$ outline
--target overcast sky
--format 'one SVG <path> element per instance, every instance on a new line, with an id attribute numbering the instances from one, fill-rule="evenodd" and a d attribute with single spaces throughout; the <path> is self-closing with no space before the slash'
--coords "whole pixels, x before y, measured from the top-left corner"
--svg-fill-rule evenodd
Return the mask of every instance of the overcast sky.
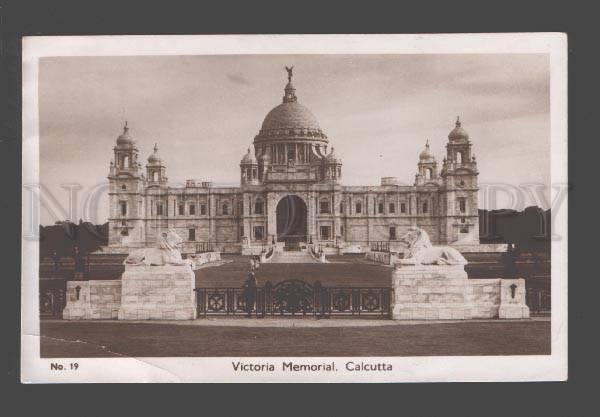
<path id="1" fill-rule="evenodd" d="M 57 205 L 68 206 L 68 194 L 59 185 L 78 182 L 82 187 L 79 198 L 80 210 L 93 188 L 106 182 L 113 147 L 126 119 L 144 162 L 157 142 L 171 182 L 182 182 L 190 178 L 213 181 L 217 185 L 239 185 L 239 161 L 252 142 L 269 110 L 281 103 L 286 77 L 284 65 L 294 65 L 294 83 L 299 102 L 311 109 L 343 163 L 343 185 L 379 185 L 381 176 L 396 176 L 406 183 L 413 183 L 419 153 L 429 138 L 432 151 L 441 163 L 447 138 L 458 114 L 469 133 L 478 162 L 480 183 L 505 183 L 517 186 L 523 183 L 550 183 L 549 61 L 547 55 L 289 55 L 118 57 L 70 57 L 42 58 L 39 69 L 40 148 L 40 181 L 57 199 Z M 100 199 L 98 211 L 78 214 L 85 219 L 104 223 L 108 212 L 108 199 Z M 55 222 L 47 210 L 41 210 L 42 225 Z"/>

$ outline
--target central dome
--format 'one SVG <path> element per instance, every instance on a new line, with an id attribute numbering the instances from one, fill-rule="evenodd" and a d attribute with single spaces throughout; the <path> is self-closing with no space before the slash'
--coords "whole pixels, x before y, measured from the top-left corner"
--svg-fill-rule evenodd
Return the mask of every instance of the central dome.
<path id="1" fill-rule="evenodd" d="M 260 142 L 303 141 L 327 143 L 327 137 L 322 131 L 316 118 L 308 108 L 298 102 L 295 93 L 295 88 L 291 81 L 291 72 L 288 78 L 288 83 L 285 87 L 285 93 L 282 102 L 268 113 L 263 122 L 259 133 L 255 138 L 255 143 Z"/>
<path id="2" fill-rule="evenodd" d="M 261 130 L 265 131 L 269 130 L 286 129 L 307 129 L 320 131 L 320 127 L 316 118 L 308 108 L 297 102 L 286 102 L 277 106 L 270 111 L 265 118 L 262 124 Z"/>

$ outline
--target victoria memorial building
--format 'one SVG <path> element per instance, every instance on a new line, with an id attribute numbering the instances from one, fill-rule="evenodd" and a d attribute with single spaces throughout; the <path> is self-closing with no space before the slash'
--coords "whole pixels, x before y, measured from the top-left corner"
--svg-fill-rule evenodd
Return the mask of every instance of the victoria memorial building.
<path id="1" fill-rule="evenodd" d="M 396 177 L 384 177 L 378 186 L 344 186 L 342 159 L 310 110 L 299 103 L 290 70 L 281 103 L 267 114 L 250 148 L 240 161 L 240 187 L 216 187 L 207 181 L 187 180 L 184 186 L 170 186 L 167 176 L 167 162 L 160 157 L 157 146 L 148 158 L 144 169 L 135 140 L 126 123 L 122 134 L 117 138 L 108 178 L 110 183 L 109 246 L 125 248 L 138 247 L 155 242 L 157 232 L 169 228 L 177 231 L 187 244 L 209 243 L 225 251 L 252 251 L 277 242 L 281 245 L 294 246 L 304 242 L 330 247 L 342 247 L 346 245 L 368 245 L 373 242 L 396 241 L 413 225 L 426 230 L 434 244 L 479 244 L 477 166 L 468 133 L 464 130 L 459 119 L 449 134 L 444 158 L 439 164 L 427 143 L 419 155 L 415 155 L 416 171 L 413 185 L 403 185 Z"/>

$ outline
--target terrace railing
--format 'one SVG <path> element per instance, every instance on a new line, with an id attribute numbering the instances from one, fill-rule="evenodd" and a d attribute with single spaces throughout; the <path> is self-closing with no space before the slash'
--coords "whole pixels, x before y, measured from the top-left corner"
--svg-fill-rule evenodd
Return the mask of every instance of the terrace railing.
<path id="1" fill-rule="evenodd" d="M 269 281 L 262 287 L 258 287 L 250 290 L 241 288 L 196 288 L 196 293 L 198 316 L 223 315 L 231 316 L 252 315 L 258 317 L 290 316 L 294 317 L 313 316 L 321 318 L 336 316 L 371 316 L 389 318 L 391 314 L 391 303 L 392 289 L 387 287 L 324 287 L 318 282 L 312 285 L 301 280 L 286 280 L 273 285 Z"/>

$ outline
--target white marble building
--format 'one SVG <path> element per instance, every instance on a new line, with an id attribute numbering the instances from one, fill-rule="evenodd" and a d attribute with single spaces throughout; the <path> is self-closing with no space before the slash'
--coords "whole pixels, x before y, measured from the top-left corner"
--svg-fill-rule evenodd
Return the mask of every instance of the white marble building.
<path id="1" fill-rule="evenodd" d="M 154 241 L 157 231 L 166 227 L 174 229 L 188 242 L 210 242 L 218 248 L 230 251 L 241 251 L 242 246 L 262 247 L 275 241 L 295 246 L 298 242 L 310 242 L 333 246 L 398 240 L 410 226 L 418 226 L 426 230 L 434 244 L 479 244 L 477 166 L 468 135 L 458 120 L 448 136 L 446 155 L 439 165 L 427 143 L 417 159 L 414 186 L 400 185 L 397 178 L 383 177 L 379 186 L 344 186 L 341 159 L 309 109 L 299 103 L 290 73 L 282 101 L 267 114 L 253 143 L 240 162 L 240 187 L 213 187 L 211 183 L 189 180 L 184 187 L 169 186 L 165 161 L 161 160 L 156 145 L 143 170 L 136 143 L 126 124 L 123 132 L 117 139 L 109 174 L 110 190 L 109 247 L 138 247 Z"/>

